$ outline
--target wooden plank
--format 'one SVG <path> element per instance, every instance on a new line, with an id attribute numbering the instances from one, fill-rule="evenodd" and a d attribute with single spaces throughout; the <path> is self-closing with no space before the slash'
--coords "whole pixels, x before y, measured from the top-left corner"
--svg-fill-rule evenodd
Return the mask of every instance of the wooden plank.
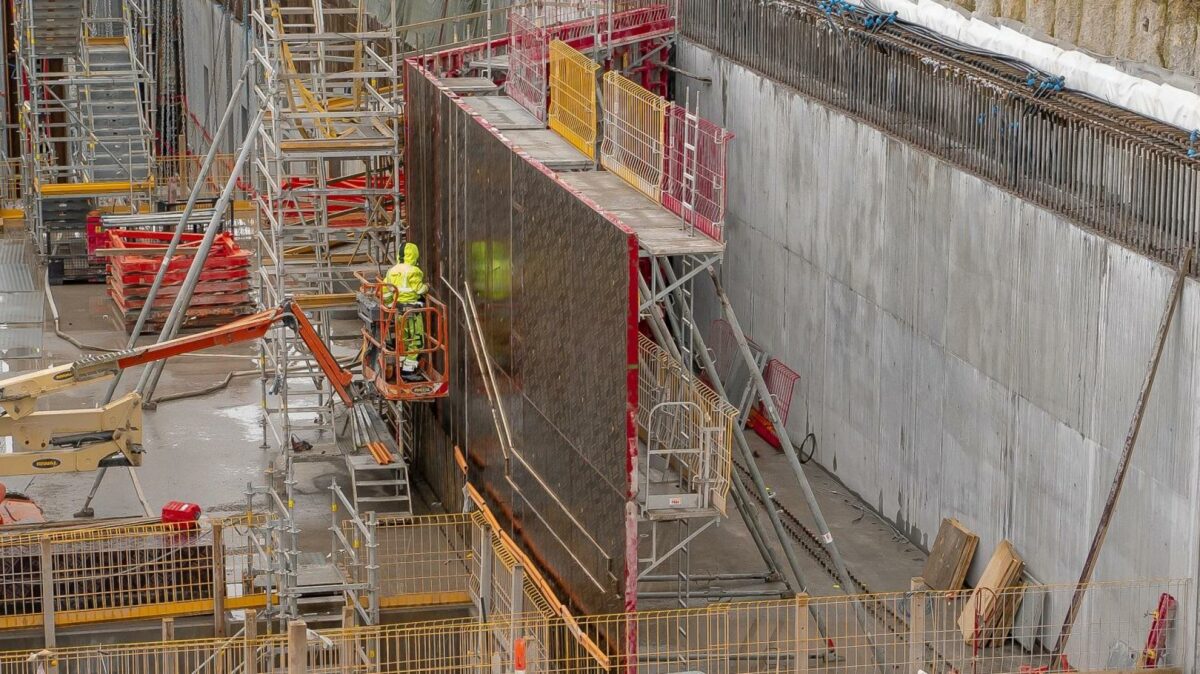
<path id="1" fill-rule="evenodd" d="M 958 624 L 966 643 L 972 643 L 988 634 L 985 629 L 995 626 L 999 615 L 998 611 L 1003 589 L 1011 586 L 1016 582 L 1023 570 L 1023 560 L 1008 540 L 1002 540 L 990 559 L 978 584 L 966 602 L 958 620 Z"/>
<path id="2" fill-rule="evenodd" d="M 979 537 L 953 518 L 944 518 L 923 571 L 923 576 L 929 588 L 938 591 L 956 591 L 964 587 L 965 577 L 976 550 Z"/>

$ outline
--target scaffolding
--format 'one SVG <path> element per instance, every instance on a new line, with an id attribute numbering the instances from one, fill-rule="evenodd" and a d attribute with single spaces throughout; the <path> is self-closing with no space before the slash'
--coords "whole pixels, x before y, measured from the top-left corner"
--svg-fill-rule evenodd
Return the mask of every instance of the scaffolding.
<path id="1" fill-rule="evenodd" d="M 115 203 L 134 208 L 150 201 L 153 165 L 152 143 L 156 112 L 153 35 L 153 0 L 18 0 L 15 5 L 16 64 L 20 95 L 19 119 L 22 165 L 23 208 L 41 257 L 79 257 L 83 245 L 83 223 L 72 215 L 57 217 L 64 210 L 75 212 Z"/>
<path id="2" fill-rule="evenodd" d="M 334 339 L 333 321 L 338 310 L 353 309 L 357 271 L 374 277 L 392 265 L 402 233 L 400 198 L 401 116 L 399 62 L 394 33 L 377 25 L 361 10 L 336 8 L 319 0 L 302 3 L 255 0 L 251 16 L 254 60 L 261 77 L 254 90 L 266 113 L 255 143 L 253 198 L 259 218 L 255 239 L 260 268 L 260 300 L 263 306 L 278 306 L 285 297 L 295 297 L 309 312 L 322 340 Z M 297 433 L 317 442 L 333 442 L 334 394 L 305 346 L 285 329 L 274 330 L 262 341 L 263 444 L 288 451 Z M 398 1 L 391 0 L 393 17 Z"/>

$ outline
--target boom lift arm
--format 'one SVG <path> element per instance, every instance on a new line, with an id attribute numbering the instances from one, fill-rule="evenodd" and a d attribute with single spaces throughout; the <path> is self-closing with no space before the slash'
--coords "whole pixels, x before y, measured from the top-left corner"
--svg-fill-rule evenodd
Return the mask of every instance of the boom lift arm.
<path id="1" fill-rule="evenodd" d="M 49 472 L 83 472 L 111 466 L 141 465 L 141 395 L 135 391 L 97 409 L 36 411 L 39 398 L 84 384 L 109 379 L 123 369 L 223 345 L 260 339 L 274 325 L 281 322 L 295 331 L 309 349 L 334 390 L 348 407 L 356 402 L 349 388 L 353 373 L 340 366 L 296 302 L 288 299 L 281 307 L 256 314 L 207 331 L 159 343 L 108 354 L 88 356 L 74 362 L 18 375 L 0 382 L 0 436 L 10 436 L 13 441 L 12 453 L 0 454 L 0 476 L 35 474 Z"/>

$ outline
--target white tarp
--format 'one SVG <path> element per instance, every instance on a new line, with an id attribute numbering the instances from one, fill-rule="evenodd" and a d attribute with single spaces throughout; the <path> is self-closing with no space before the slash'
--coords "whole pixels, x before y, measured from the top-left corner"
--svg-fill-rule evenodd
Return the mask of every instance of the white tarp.
<path id="1" fill-rule="evenodd" d="M 977 18 L 969 18 L 932 0 L 874 0 L 875 6 L 888 12 L 894 11 L 900 19 L 920 25 L 967 44 L 1021 60 L 1039 69 L 1064 78 L 1066 87 L 1089 93 L 1113 104 L 1189 131 L 1200 128 L 1200 94 L 1165 84 L 1159 84 L 1125 73 L 1110 65 L 1102 63 L 1080 51 L 1069 51 L 1041 41 L 1004 26 L 996 26 Z M 848 0 L 853 4 L 862 5 L 862 0 Z"/>

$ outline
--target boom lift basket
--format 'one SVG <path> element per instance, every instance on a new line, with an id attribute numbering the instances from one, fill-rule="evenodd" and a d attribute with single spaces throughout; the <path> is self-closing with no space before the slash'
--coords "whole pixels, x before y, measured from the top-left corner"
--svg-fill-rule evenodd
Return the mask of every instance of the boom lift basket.
<path id="1" fill-rule="evenodd" d="M 425 401 L 447 396 L 449 391 L 447 377 L 447 336 L 445 304 L 426 294 L 422 305 L 400 305 L 393 300 L 385 301 L 384 295 L 390 286 L 381 279 L 370 280 L 358 273 L 361 284 L 357 296 L 357 313 L 363 324 L 364 353 L 362 362 L 364 378 L 372 382 L 383 397 L 390 400 Z M 417 357 L 419 378 L 412 382 L 402 377 L 402 362 L 411 354 Z M 411 326 L 422 334 L 421 345 L 409 353 L 404 336 L 405 326 Z M 392 286 L 390 295 L 395 298 L 398 293 Z"/>

